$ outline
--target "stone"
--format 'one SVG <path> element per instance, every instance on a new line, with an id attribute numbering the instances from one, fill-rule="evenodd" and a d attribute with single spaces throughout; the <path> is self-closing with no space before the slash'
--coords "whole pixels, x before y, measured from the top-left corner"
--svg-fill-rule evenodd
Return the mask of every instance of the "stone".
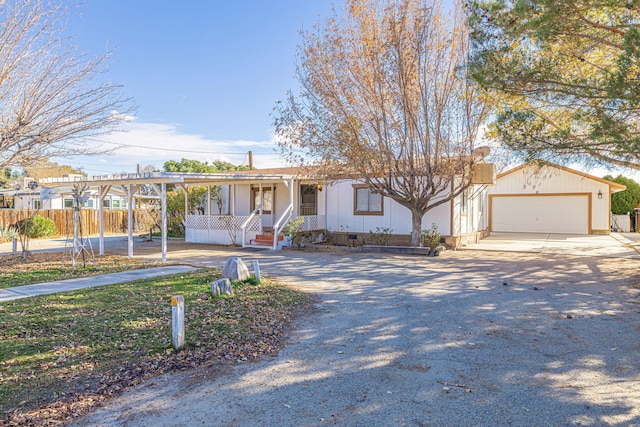
<path id="1" fill-rule="evenodd" d="M 445 249 L 445 247 L 441 245 L 438 245 L 438 246 L 434 248 L 432 252 L 433 254 L 433 256 L 439 256 L 441 252 L 443 252 Z"/>
<path id="2" fill-rule="evenodd" d="M 211 291 L 214 296 L 225 295 L 233 295 L 233 288 L 229 279 L 228 278 L 224 278 L 219 280 L 213 281 L 211 284 Z"/>
<path id="3" fill-rule="evenodd" d="M 236 280 L 243 281 L 249 278 L 250 276 L 248 268 L 244 262 L 240 257 L 231 257 L 227 259 L 227 260 L 222 272 L 222 276 L 230 279 L 231 280 Z"/>

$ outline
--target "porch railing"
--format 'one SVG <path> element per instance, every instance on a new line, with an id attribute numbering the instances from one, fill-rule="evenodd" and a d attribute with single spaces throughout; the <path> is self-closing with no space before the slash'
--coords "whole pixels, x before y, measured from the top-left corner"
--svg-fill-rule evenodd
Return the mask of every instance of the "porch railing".
<path id="1" fill-rule="evenodd" d="M 284 226 L 291 217 L 293 212 L 293 206 L 294 205 L 290 204 L 279 219 L 276 222 L 273 227 L 274 238 L 273 241 L 273 249 L 276 250 L 278 243 L 278 235 L 280 231 L 280 228 Z"/>
<path id="2" fill-rule="evenodd" d="M 324 215 L 310 215 L 308 216 L 304 216 L 304 222 L 301 227 L 302 231 L 311 231 L 326 230 L 326 219 Z"/>
<path id="3" fill-rule="evenodd" d="M 260 216 L 257 216 L 257 213 L 261 210 L 261 206 L 257 206 L 254 210 L 248 217 L 241 226 L 242 232 L 242 248 L 246 247 L 246 231 L 248 227 L 254 227 L 257 222 L 259 226 L 258 231 L 262 231 L 262 224 Z"/>

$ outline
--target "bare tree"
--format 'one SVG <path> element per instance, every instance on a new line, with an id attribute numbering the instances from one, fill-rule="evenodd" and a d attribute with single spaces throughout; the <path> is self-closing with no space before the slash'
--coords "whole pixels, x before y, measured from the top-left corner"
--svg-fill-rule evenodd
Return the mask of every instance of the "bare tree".
<path id="1" fill-rule="evenodd" d="M 453 11 L 447 14 L 436 0 L 347 0 L 342 16 L 336 13 L 312 32 L 304 34 L 299 53 L 299 65 L 296 76 L 303 90 L 297 98 L 290 93 L 288 99 L 277 106 L 275 124 L 283 153 L 293 162 L 346 166 L 342 171 L 355 178 L 364 180 L 370 189 L 394 200 L 409 209 L 412 215 L 412 244 L 419 247 L 423 215 L 431 209 L 450 200 L 470 185 L 472 164 L 476 161 L 472 155 L 480 127 L 487 113 L 487 104 L 465 72 L 469 49 L 468 30 L 462 6 L 457 2 Z"/>
<path id="2" fill-rule="evenodd" d="M 63 0 L 57 3 L 44 0 L 0 0 L 0 168 L 12 165 L 26 166 L 51 157 L 109 152 L 100 146 L 89 146 L 83 143 L 83 138 L 92 135 L 107 133 L 113 130 L 134 109 L 131 101 L 118 94 L 120 85 L 98 80 L 106 70 L 105 65 L 110 53 L 91 59 L 78 50 L 71 38 L 66 35 L 61 21 L 69 15 L 70 10 Z"/>

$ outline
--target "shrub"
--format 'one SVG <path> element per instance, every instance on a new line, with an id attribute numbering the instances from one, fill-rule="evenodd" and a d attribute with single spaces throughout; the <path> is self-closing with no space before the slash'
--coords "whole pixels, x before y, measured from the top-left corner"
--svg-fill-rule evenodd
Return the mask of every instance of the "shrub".
<path id="1" fill-rule="evenodd" d="M 374 244 L 379 245 L 387 246 L 389 243 L 391 237 L 392 229 L 387 227 L 376 227 L 376 231 L 369 231 L 370 236 Z"/>
<path id="2" fill-rule="evenodd" d="M 0 240 L 5 241 L 11 241 L 18 238 L 19 234 L 16 228 L 7 224 L 4 228 L 0 227 Z"/>
<path id="3" fill-rule="evenodd" d="M 297 247 L 300 245 L 302 237 L 304 233 L 302 229 L 304 222 L 304 217 L 300 216 L 289 220 L 286 224 L 282 230 L 282 234 L 289 239 L 290 243 L 292 247 Z"/>
<path id="4" fill-rule="evenodd" d="M 23 220 L 21 228 L 21 233 L 26 235 L 31 238 L 48 237 L 57 234 L 57 230 L 55 224 L 51 219 L 36 215 L 37 216 L 30 217 Z"/>
<path id="5" fill-rule="evenodd" d="M 422 237 L 423 245 L 431 248 L 432 249 L 436 247 L 440 244 L 441 235 L 436 224 L 434 222 L 430 229 L 422 230 Z"/>

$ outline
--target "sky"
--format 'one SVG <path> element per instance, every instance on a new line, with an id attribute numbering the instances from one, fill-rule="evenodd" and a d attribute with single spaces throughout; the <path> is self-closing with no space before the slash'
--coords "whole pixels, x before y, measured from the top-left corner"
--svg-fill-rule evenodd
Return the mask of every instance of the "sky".
<path id="1" fill-rule="evenodd" d="M 298 90 L 295 78 L 296 50 L 301 40 L 300 32 L 311 29 L 318 22 L 331 15 L 333 2 L 329 0 L 170 0 L 85 0 L 69 18 L 66 26 L 75 43 L 91 57 L 112 51 L 106 79 L 123 85 L 121 93 L 133 99 L 137 108 L 135 116 L 121 125 L 125 131 L 88 139 L 87 143 L 118 149 L 115 154 L 52 160 L 78 168 L 90 175 L 135 172 L 138 166 L 161 168 L 166 161 L 184 158 L 206 161 L 223 160 L 239 165 L 248 163 L 247 151 L 253 151 L 254 166 L 261 169 L 286 165 L 275 145 L 271 113 L 277 102 L 285 98 L 288 90 Z M 569 165 L 597 176 L 622 173 L 640 181 L 638 174 L 603 167 L 587 168 L 581 165 Z"/>
<path id="2" fill-rule="evenodd" d="M 111 148 L 120 147 L 113 155 L 54 159 L 59 163 L 79 167 L 89 175 L 128 172 L 135 172 L 138 164 L 142 167 L 150 165 L 160 169 L 167 160 L 194 159 L 202 161 L 224 160 L 236 164 L 248 164 L 247 152 L 252 149 L 255 168 L 264 168 L 285 165 L 275 148 L 271 113 L 277 101 L 285 98 L 288 90 L 296 90 L 295 71 L 297 45 L 301 42 L 300 30 L 312 30 L 313 25 L 331 14 L 332 3 L 327 0 L 183 0 L 87 0 L 69 18 L 66 27 L 78 47 L 92 57 L 113 50 L 105 77 L 112 82 L 122 84 L 122 94 L 133 99 L 137 108 L 136 115 L 122 125 L 126 131 L 92 138 L 86 142 Z"/>

